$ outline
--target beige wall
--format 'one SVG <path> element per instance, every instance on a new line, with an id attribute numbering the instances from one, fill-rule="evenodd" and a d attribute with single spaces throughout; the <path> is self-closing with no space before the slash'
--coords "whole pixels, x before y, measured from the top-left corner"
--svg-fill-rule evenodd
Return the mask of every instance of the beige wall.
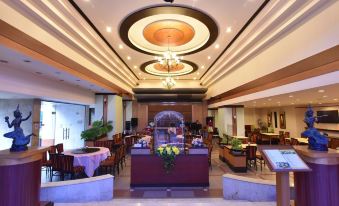
<path id="1" fill-rule="evenodd" d="M 284 131 L 290 132 L 291 137 L 300 137 L 300 134 L 304 131 L 306 126 L 304 122 L 303 123 L 304 118 L 304 114 L 307 107 L 297 108 L 293 106 L 289 107 L 265 108 L 260 108 L 256 109 L 252 108 L 245 108 L 245 124 L 255 125 L 255 127 L 258 127 L 257 121 L 259 118 L 263 121 L 267 123 L 267 113 L 272 111 L 272 121 L 275 132 Z M 339 124 L 330 124 L 320 123 L 315 126 L 320 129 L 328 129 L 339 130 Z M 285 112 L 286 120 L 286 129 L 280 129 L 279 114 L 281 112 Z M 316 111 L 321 110 L 339 110 L 339 106 L 332 107 L 314 107 L 315 116 L 316 115 Z M 274 127 L 274 112 L 277 112 L 277 128 Z M 337 132 L 333 132 L 325 131 L 331 136 L 339 136 Z"/>

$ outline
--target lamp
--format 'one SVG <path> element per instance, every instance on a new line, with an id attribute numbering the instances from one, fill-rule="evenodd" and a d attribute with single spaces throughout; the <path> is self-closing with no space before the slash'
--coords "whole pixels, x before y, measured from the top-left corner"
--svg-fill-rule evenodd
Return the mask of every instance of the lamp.
<path id="1" fill-rule="evenodd" d="M 167 78 L 163 81 L 162 82 L 165 87 L 167 87 L 167 89 L 172 89 L 172 87 L 174 87 L 176 83 L 172 77 L 168 76 L 169 77 L 165 77 Z"/>

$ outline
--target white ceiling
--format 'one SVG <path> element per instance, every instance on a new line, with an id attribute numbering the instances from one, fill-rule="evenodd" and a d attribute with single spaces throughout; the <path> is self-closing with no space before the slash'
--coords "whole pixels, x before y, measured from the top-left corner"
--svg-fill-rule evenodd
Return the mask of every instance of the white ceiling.
<path id="1" fill-rule="evenodd" d="M 332 105 L 334 104 L 339 105 L 339 84 L 334 84 L 326 86 L 318 87 L 306 90 L 279 95 L 259 99 L 238 103 L 238 105 L 244 105 L 245 107 L 252 108 L 278 107 L 285 106 L 304 106 L 309 104 L 319 106 L 328 105 Z"/>
<path id="2" fill-rule="evenodd" d="M 61 71 L 55 68 L 43 63 L 23 54 L 16 51 L 0 45 L 0 60 L 8 61 L 6 63 L 0 62 L 0 66 L 7 67 L 32 73 L 38 76 L 59 82 L 59 84 L 66 84 L 82 88 L 97 93 L 109 92 L 109 91 L 96 85 L 72 75 Z M 30 62 L 24 62 L 28 60 Z"/>
<path id="3" fill-rule="evenodd" d="M 215 20 L 219 28 L 219 35 L 215 43 L 203 51 L 190 55 L 184 56 L 184 59 L 196 63 L 199 67 L 198 71 L 188 75 L 180 76 L 179 79 L 189 79 L 200 78 L 206 70 L 221 53 L 244 25 L 260 6 L 265 1 L 261 0 L 216 0 L 212 1 L 202 0 L 175 0 L 174 5 L 181 5 L 203 11 Z M 123 3 L 110 0 L 75 0 L 75 2 L 100 32 L 138 77 L 140 79 L 159 79 L 159 77 L 144 73 L 138 67 L 143 63 L 154 59 L 154 57 L 149 55 L 143 54 L 130 48 L 123 43 L 119 35 L 119 26 L 123 19 L 132 13 L 143 8 L 158 5 L 166 5 L 162 0 L 155 1 L 153 0 L 124 0 Z M 112 27 L 112 32 L 106 32 L 106 26 Z M 226 31 L 228 27 L 232 28 L 231 33 Z M 128 55 L 132 58 L 130 60 L 126 59 Z M 209 55 L 212 59 L 207 59 Z M 218 48 L 214 47 L 218 44 Z M 121 44 L 123 48 L 119 48 Z"/>

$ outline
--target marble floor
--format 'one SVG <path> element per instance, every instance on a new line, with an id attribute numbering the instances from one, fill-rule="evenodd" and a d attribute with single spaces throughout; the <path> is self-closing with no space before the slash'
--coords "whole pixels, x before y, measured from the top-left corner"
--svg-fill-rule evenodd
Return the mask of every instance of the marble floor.
<path id="1" fill-rule="evenodd" d="M 197 206 L 206 206 L 210 205 L 217 206 L 226 206 L 224 205 L 231 206 L 274 206 L 277 204 L 274 202 L 255 202 L 235 201 L 231 201 L 225 200 L 221 198 L 211 198 L 179 199 L 124 199 L 118 198 L 108 202 L 103 202 L 81 203 L 56 203 L 55 206 L 114 206 L 170 206 L 180 206 L 184 205 Z"/>

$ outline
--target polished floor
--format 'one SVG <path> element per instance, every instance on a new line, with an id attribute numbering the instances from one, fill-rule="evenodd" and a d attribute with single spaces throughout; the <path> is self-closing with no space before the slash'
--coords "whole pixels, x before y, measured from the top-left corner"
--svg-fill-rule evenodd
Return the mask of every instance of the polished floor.
<path id="1" fill-rule="evenodd" d="M 217 206 L 274 206 L 277 204 L 274 202 L 255 202 L 235 201 L 231 201 L 225 200 L 221 198 L 207 198 L 185 199 L 118 199 L 120 198 L 107 202 L 103 202 L 81 203 L 68 203 L 70 204 L 60 203 L 54 205 L 59 206 L 180 206 L 184 205 L 195 206 L 206 206 L 210 205 Z"/>

